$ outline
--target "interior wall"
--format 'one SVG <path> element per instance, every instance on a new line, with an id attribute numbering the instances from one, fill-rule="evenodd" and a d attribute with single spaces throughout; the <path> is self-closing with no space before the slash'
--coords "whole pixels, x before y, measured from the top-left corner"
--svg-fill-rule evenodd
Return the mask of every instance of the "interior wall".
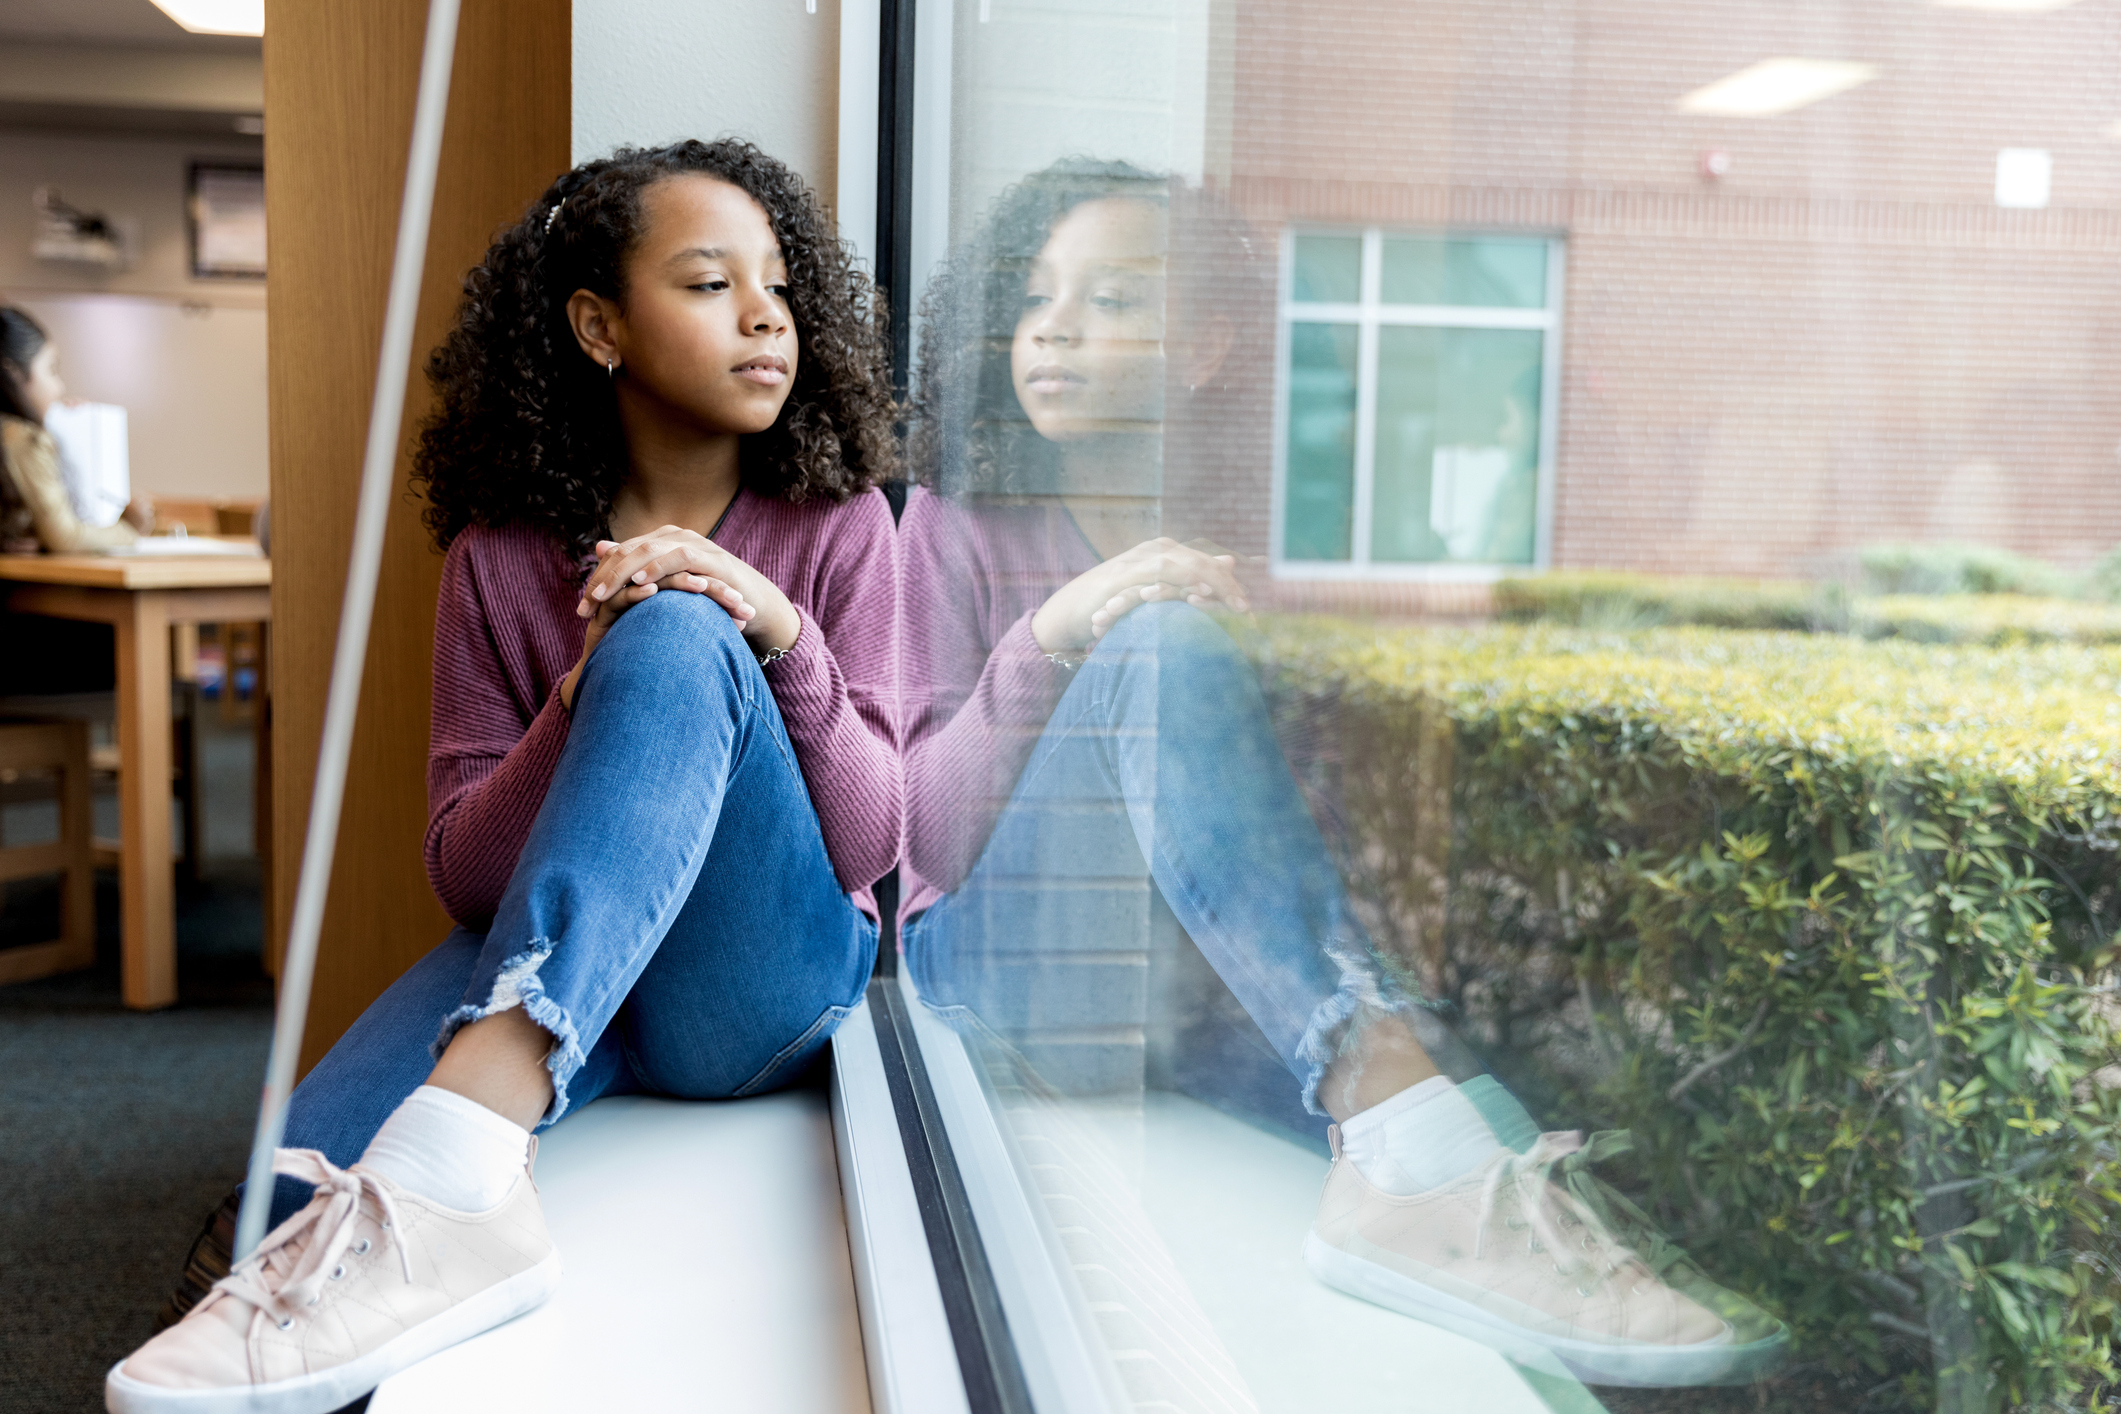
<path id="1" fill-rule="evenodd" d="M 256 162 L 259 145 L 241 140 L 145 138 L 10 131 L 0 135 L 0 300 L 20 305 L 48 327 L 59 346 L 70 395 L 126 406 L 134 486 L 163 495 L 257 497 L 268 486 L 265 287 L 261 281 L 192 278 L 185 207 L 188 164 L 196 158 Z M 30 253 L 36 220 L 31 193 L 50 182 L 71 205 L 112 217 L 134 242 L 135 263 L 123 272 L 35 260 Z"/>
<path id="2" fill-rule="evenodd" d="M 114 136 L 11 130 L 0 134 L 0 289 L 14 296 L 33 292 L 104 293 L 262 308 L 266 296 L 262 281 L 193 278 L 190 273 L 189 242 L 185 210 L 188 163 L 197 158 L 256 163 L 260 145 L 239 138 Z M 135 237 L 135 259 L 130 269 L 106 273 L 93 266 L 35 260 L 30 254 L 37 217 L 30 201 L 35 188 L 48 182 L 72 206 L 107 216 Z"/>
<path id="3" fill-rule="evenodd" d="M 689 137 L 741 136 L 801 172 L 830 209 L 836 198 L 837 176 L 840 0 L 816 0 L 815 14 L 794 0 L 701 7 L 696 0 L 574 0 L 572 150 L 576 163 L 605 154 L 620 145 L 657 145 Z"/>
<path id="4" fill-rule="evenodd" d="M 267 217 L 272 231 L 271 481 L 274 504 L 274 938 L 284 938 L 299 866 L 348 553 L 424 31 L 426 0 L 266 0 Z M 432 631 L 440 567 L 411 496 L 394 497 L 304 1052 L 306 1070 L 384 988 L 449 931 L 422 867 Z M 452 320 L 464 272 L 480 258 L 495 228 L 515 215 L 569 163 L 569 0 L 464 0 L 415 345 L 416 369 Z M 429 408 L 424 380 L 415 373 L 405 426 L 414 428 Z"/>
<path id="5" fill-rule="evenodd" d="M 121 295 L 54 293 L 11 300 L 46 327 L 61 351 L 61 370 L 69 396 L 126 407 L 133 490 L 162 496 L 260 498 L 268 492 L 267 316 L 263 308 Z"/>

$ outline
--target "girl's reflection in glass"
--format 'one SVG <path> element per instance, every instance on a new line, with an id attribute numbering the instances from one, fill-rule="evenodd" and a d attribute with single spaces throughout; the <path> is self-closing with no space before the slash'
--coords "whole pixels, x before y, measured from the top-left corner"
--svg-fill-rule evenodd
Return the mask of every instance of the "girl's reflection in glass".
<path id="1" fill-rule="evenodd" d="M 1237 225 L 1197 192 L 1121 164 L 1070 160 L 1027 179 L 1001 196 L 979 241 L 953 261 L 928 298 L 913 453 L 917 486 L 906 511 L 907 964 L 926 1004 L 965 1028 L 1005 1042 L 1052 1086 L 1080 1093 L 1140 1084 L 1140 1054 L 1123 1039 L 1142 1024 L 1152 887 L 1286 1069 L 1305 1111 L 1332 1119 L 1336 1162 L 1305 1250 L 1310 1269 L 1326 1283 L 1535 1360 L 1557 1359 L 1594 1381 L 1671 1385 L 1743 1378 L 1782 1343 L 1777 1323 L 1703 1279 L 1655 1234 L 1629 1232 L 1624 1204 L 1589 1176 L 1580 1134 L 1545 1134 L 1491 1077 L 1447 1078 L 1420 1042 L 1416 1006 L 1376 957 L 1275 738 L 1256 678 L 1223 621 L 1250 608 L 1233 555 L 1159 535 L 1167 386 L 1198 389 L 1220 378 L 1234 351 L 1236 323 L 1214 304 L 1215 273 L 1244 267 Z M 1262 1108 L 1233 1075 L 1227 1108 Z"/>

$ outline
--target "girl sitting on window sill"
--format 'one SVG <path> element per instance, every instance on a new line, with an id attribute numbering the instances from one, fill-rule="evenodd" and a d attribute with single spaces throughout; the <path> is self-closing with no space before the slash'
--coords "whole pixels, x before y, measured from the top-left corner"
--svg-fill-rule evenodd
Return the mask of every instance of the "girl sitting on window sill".
<path id="1" fill-rule="evenodd" d="M 744 143 L 725 141 L 623 151 L 562 176 L 469 275 L 457 327 L 429 365 L 441 403 L 418 452 L 431 530 L 447 550 L 436 636 L 427 864 L 437 894 L 461 926 L 372 1005 L 293 1094 L 271 1234 L 189 1314 L 110 1373 L 110 1407 L 129 1411 L 335 1409 L 414 1361 L 544 1302 L 559 1272 L 527 1170 L 532 1134 L 603 1095 L 634 1091 L 701 1099 L 760 1094 L 798 1078 L 863 994 L 878 937 L 869 885 L 894 865 L 902 815 L 895 709 L 897 559 L 891 513 L 874 484 L 894 467 L 893 403 L 869 290 L 813 196 L 787 167 Z"/>

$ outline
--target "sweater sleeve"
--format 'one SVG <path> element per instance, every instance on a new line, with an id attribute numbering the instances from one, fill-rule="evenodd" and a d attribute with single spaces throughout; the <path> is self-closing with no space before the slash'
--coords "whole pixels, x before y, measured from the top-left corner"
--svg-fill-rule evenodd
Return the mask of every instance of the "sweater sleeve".
<path id="1" fill-rule="evenodd" d="M 468 928 L 482 929 L 490 923 L 517 863 L 555 771 L 568 734 L 570 715 L 559 699 L 559 682 L 554 682 L 540 704 L 527 704 L 513 691 L 477 588 L 464 541 L 446 561 L 440 592 L 434 650 L 432 729 L 427 777 L 430 814 L 423 852 L 431 884 L 449 916 Z"/>
<path id="2" fill-rule="evenodd" d="M 18 419 L 8 419 L 4 452 L 7 470 L 15 490 L 29 512 L 38 541 L 49 553 L 66 554 L 90 552 L 133 543 L 139 537 L 132 526 L 121 520 L 108 527 L 93 526 L 77 517 L 67 493 L 55 441 L 41 428 Z"/>
<path id="3" fill-rule="evenodd" d="M 856 501 L 823 556 L 807 607 L 797 605 L 802 628 L 792 649 L 764 669 L 820 820 L 825 844 L 842 887 L 852 893 L 867 887 L 896 864 L 902 831 L 903 779 L 898 737 L 898 544 L 889 508 L 880 493 Z"/>
<path id="4" fill-rule="evenodd" d="M 906 539 L 906 625 L 907 859 L 926 884 L 948 891 L 962 883 L 989 837 L 1066 684 L 1064 672 L 1047 659 L 1029 627 L 1037 604 L 1023 608 L 991 642 L 982 626 L 1016 606 L 988 602 L 1015 579 L 980 569 L 970 519 L 954 513 L 935 497 L 920 497 L 908 511 Z"/>

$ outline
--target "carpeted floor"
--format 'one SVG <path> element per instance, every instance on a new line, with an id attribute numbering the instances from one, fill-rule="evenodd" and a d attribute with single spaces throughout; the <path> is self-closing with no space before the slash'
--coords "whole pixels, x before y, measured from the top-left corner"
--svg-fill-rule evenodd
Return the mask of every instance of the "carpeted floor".
<path id="1" fill-rule="evenodd" d="M 0 1395 L 7 1414 L 74 1414 L 101 1409 L 104 1371 L 150 1334 L 156 1310 L 176 1279 L 200 1222 L 240 1176 L 251 1133 L 270 1029 L 271 985 L 261 970 L 258 871 L 249 846 L 249 737 L 243 727 L 222 727 L 206 713 L 202 734 L 207 815 L 206 858 L 198 884 L 179 891 L 180 1005 L 154 1014 L 127 1012 L 119 1002 L 116 883 L 106 874 L 98 884 L 99 965 L 93 970 L 0 989 Z M 34 890 L 13 889 L 0 934 L 40 907 Z M 10 838 L 35 817 L 34 807 L 10 803 L 4 816 Z"/>

